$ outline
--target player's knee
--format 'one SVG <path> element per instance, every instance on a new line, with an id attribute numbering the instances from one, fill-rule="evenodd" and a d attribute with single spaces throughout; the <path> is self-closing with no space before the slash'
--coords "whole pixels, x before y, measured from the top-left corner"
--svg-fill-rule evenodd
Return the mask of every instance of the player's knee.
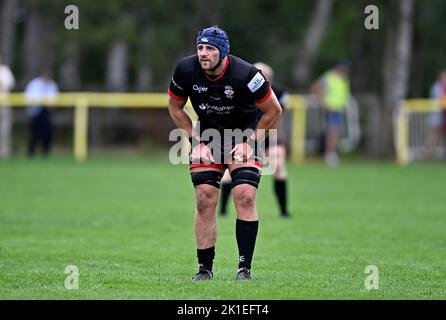
<path id="1" fill-rule="evenodd" d="M 196 204 L 197 210 L 199 214 L 204 214 L 210 210 L 213 210 L 216 206 L 218 199 L 218 192 L 217 192 L 211 187 L 204 185 L 203 185 L 196 188 Z"/>
<path id="2" fill-rule="evenodd" d="M 244 208 L 251 208 L 255 206 L 255 202 L 256 190 L 250 187 L 245 185 L 246 186 L 238 186 L 240 187 L 234 189 L 233 192 L 234 201 L 237 207 Z"/>
<path id="3" fill-rule="evenodd" d="M 256 188 L 257 190 L 260 180 L 260 173 L 258 169 L 253 167 L 243 167 L 235 169 L 231 172 L 232 182 L 232 188 L 233 188 L 239 185 L 246 184 L 250 185 Z"/>

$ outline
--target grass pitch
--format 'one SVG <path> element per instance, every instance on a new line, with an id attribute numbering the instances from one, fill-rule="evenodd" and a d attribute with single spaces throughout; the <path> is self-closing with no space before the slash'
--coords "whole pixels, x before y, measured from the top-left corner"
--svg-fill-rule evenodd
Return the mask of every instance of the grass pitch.
<path id="1" fill-rule="evenodd" d="M 0 162 L 0 299 L 446 299 L 446 166 L 441 163 L 416 164 L 404 169 L 393 164 L 357 162 L 345 163 L 335 169 L 326 168 L 322 163 L 308 163 L 303 166 L 289 165 L 289 197 L 292 219 L 280 219 L 272 190 L 272 177 L 262 177 L 258 200 L 258 210 L 261 218 L 258 239 L 254 257 L 252 281 L 239 283 L 234 280 L 238 257 L 235 236 L 235 212 L 232 204 L 228 217 L 219 218 L 213 281 L 194 283 L 189 280 L 197 269 L 193 224 L 194 198 L 187 167 L 172 165 L 162 159 L 92 158 L 82 165 L 68 158 L 26 160 L 19 158 Z M 379 290 L 366 290 L 364 269 L 369 265 L 376 265 L 379 271 Z M 79 268 L 79 290 L 66 290 L 65 267 L 73 264 Z"/>

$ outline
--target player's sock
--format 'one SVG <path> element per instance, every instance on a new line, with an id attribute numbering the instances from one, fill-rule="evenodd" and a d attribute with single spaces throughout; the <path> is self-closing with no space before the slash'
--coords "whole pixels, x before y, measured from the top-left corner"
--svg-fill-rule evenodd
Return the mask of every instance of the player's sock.
<path id="1" fill-rule="evenodd" d="M 220 209 L 220 215 L 226 215 L 227 211 L 227 205 L 232 186 L 231 182 L 228 183 L 226 182 L 222 183 L 221 184 L 221 190 Z"/>
<path id="2" fill-rule="evenodd" d="M 197 253 L 198 261 L 199 265 L 201 265 L 205 268 L 210 271 L 212 271 L 214 256 L 215 258 L 215 246 L 205 249 L 197 249 Z"/>
<path id="3" fill-rule="evenodd" d="M 250 269 L 258 230 L 258 221 L 245 221 L 237 219 L 236 222 L 236 236 L 239 252 L 239 268 L 245 267 Z"/>
<path id="4" fill-rule="evenodd" d="M 274 181 L 274 189 L 279 203 L 280 209 L 280 213 L 283 217 L 284 216 L 288 215 L 287 207 L 286 190 L 286 180 L 282 180 L 276 179 Z"/>

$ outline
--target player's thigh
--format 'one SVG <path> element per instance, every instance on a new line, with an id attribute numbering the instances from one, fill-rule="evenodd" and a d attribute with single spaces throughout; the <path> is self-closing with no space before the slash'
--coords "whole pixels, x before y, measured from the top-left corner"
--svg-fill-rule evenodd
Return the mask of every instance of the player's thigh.
<path id="1" fill-rule="evenodd" d="M 235 164 L 229 165 L 229 170 L 231 174 L 232 182 L 232 187 L 233 197 L 236 205 L 253 205 L 254 203 L 256 193 L 260 182 L 261 172 L 261 165 L 245 164 Z"/>
<path id="2" fill-rule="evenodd" d="M 224 169 L 203 166 L 199 167 L 195 167 L 190 169 L 191 173 L 191 177 L 193 185 L 194 185 L 197 203 L 202 203 L 213 204 L 218 197 L 219 193 L 219 188 L 221 180 L 223 175 Z"/>

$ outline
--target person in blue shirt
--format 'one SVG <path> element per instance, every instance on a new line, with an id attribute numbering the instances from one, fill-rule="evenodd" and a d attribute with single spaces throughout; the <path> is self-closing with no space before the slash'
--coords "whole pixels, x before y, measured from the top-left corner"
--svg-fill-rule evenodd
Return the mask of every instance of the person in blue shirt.
<path id="1" fill-rule="evenodd" d="M 30 120 L 30 133 L 28 145 L 28 156 L 32 157 L 35 155 L 37 147 L 41 144 L 42 148 L 42 153 L 46 156 L 50 154 L 53 138 L 53 127 L 51 115 L 49 108 L 40 104 L 42 100 L 50 101 L 55 98 L 59 91 L 58 85 L 56 83 L 52 78 L 52 71 L 50 70 L 45 71 L 39 76 L 28 83 L 25 89 L 25 94 L 30 104 L 26 111 L 27 114 Z"/>

